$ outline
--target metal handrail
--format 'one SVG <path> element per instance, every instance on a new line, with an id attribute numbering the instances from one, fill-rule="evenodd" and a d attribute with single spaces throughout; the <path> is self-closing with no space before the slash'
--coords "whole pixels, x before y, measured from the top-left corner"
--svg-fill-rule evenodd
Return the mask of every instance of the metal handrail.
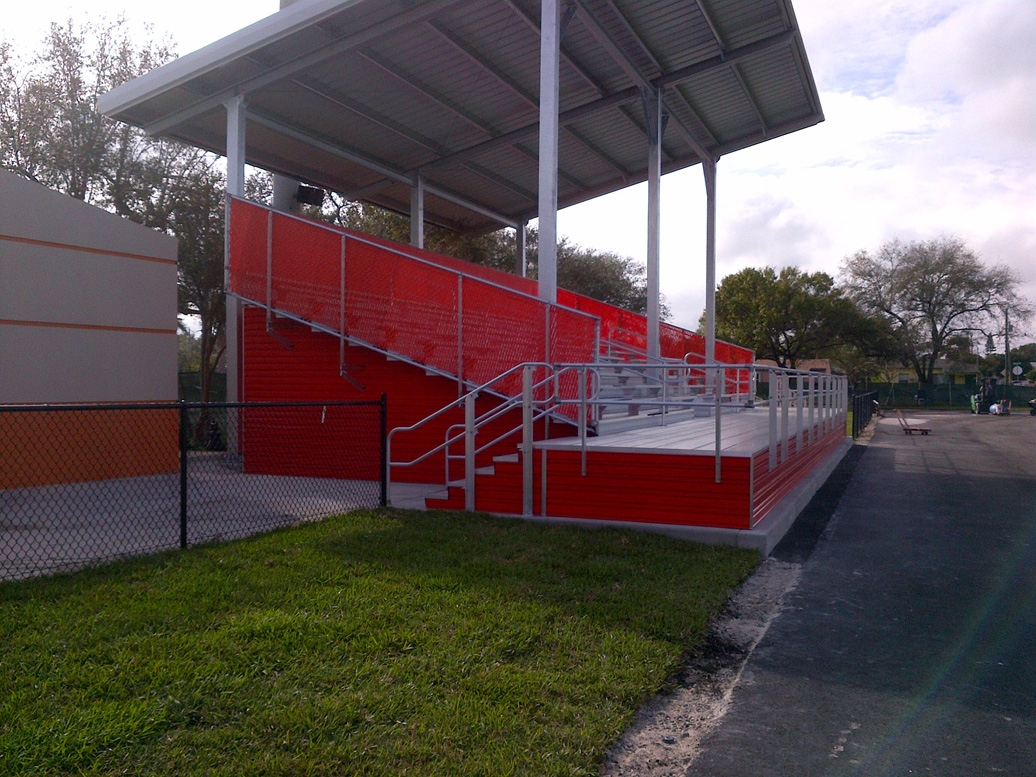
<path id="1" fill-rule="evenodd" d="M 288 212 L 277 210 L 251 200 L 231 195 L 230 199 L 263 209 L 277 216 L 300 222 L 319 230 L 346 237 L 352 241 L 371 246 L 457 276 L 465 277 L 546 305 L 553 308 L 564 310 L 590 319 L 599 320 L 598 316 L 553 302 L 548 302 L 533 294 L 520 291 L 509 286 L 474 275 L 468 275 L 459 270 L 442 265 L 390 244 L 366 237 L 352 230 L 320 222 Z"/>
<path id="2" fill-rule="evenodd" d="M 699 394 L 669 396 L 665 389 L 674 382 L 658 374 L 660 367 L 649 364 L 625 364 L 618 366 L 621 370 L 641 373 L 646 382 L 662 383 L 662 398 L 651 397 L 602 398 L 597 390 L 582 398 L 575 399 L 559 398 L 557 404 L 561 406 L 579 403 L 581 408 L 620 404 L 662 408 L 662 424 L 666 422 L 666 415 L 676 410 L 708 406 L 714 409 L 716 433 L 715 451 L 717 483 L 721 478 L 722 425 L 723 411 L 746 409 L 761 406 L 768 408 L 770 419 L 768 439 L 770 470 L 787 459 L 790 439 L 790 413 L 793 406 L 796 411 L 798 444 L 809 444 L 834 429 L 839 422 L 844 427 L 847 408 L 847 379 L 842 376 L 756 365 L 702 364 L 687 364 L 683 369 L 689 372 L 715 372 L 714 380 L 707 380 Z M 730 370 L 751 372 L 750 385 L 754 385 L 758 371 L 768 372 L 772 376 L 771 385 L 776 387 L 769 399 L 759 403 L 753 393 L 714 390 L 732 383 L 740 387 L 742 380 L 728 381 L 724 374 Z M 596 375 L 600 369 L 615 369 L 617 365 L 606 363 L 558 365 Z M 580 434 L 585 466 L 586 430 L 581 427 Z M 662 372 L 670 372 L 675 368 L 665 367 Z M 790 387 L 793 378 L 797 386 L 794 390 Z"/>
<path id="3" fill-rule="evenodd" d="M 596 362 L 579 364 L 528 363 L 516 366 L 411 426 L 393 429 L 386 441 L 388 466 L 411 466 L 445 450 L 447 483 L 451 482 L 450 462 L 464 458 L 465 507 L 475 509 L 475 457 L 523 430 L 523 512 L 531 515 L 533 424 L 567 406 L 577 406 L 583 474 L 586 474 L 588 414 L 597 417 L 596 408 L 623 403 L 662 408 L 663 424 L 667 413 L 680 409 L 708 407 L 715 419 L 715 482 L 722 481 L 723 411 L 765 407 L 769 417 L 769 466 L 771 470 L 788 459 L 790 440 L 795 439 L 797 447 L 810 445 L 846 423 L 847 383 L 846 377 L 758 365 L 700 364 L 621 364 Z M 411 462 L 392 462 L 391 441 L 397 432 L 412 431 L 460 405 L 465 408 L 465 423 L 450 425 L 444 442 Z M 662 397 L 602 398 L 601 370 L 617 368 L 625 371 L 638 372 L 648 380 L 662 385 Z M 522 395 L 506 397 L 502 403 L 477 417 L 473 405 L 480 392 L 521 370 L 524 374 Z M 724 376 L 730 370 L 751 372 L 753 385 L 758 372 L 769 373 L 771 390 L 769 399 L 759 402 L 753 393 L 723 391 L 730 382 Z M 521 405 L 522 424 L 509 428 L 482 445 L 475 445 L 477 430 Z M 670 378 L 672 372 L 716 373 L 701 387 L 702 391 L 691 395 L 670 395 L 667 388 L 688 378 Z M 565 396 L 560 389 L 563 376 L 575 372 L 580 385 L 575 396 Z M 449 448 L 462 439 L 466 442 L 463 456 L 449 453 Z M 794 436 L 789 432 L 792 408 L 798 417 Z M 535 369 L 546 370 L 546 376 L 534 382 L 531 375 Z M 554 388 L 544 396 L 541 391 L 552 384 Z M 540 497 L 546 502 L 546 487 Z"/>
<path id="4" fill-rule="evenodd" d="M 549 386 L 554 377 L 554 366 L 539 361 L 516 365 L 490 380 L 476 387 L 450 403 L 413 424 L 392 429 L 386 437 L 386 452 L 389 475 L 389 488 L 391 488 L 391 471 L 393 467 L 408 467 L 416 465 L 443 451 L 447 451 L 447 480 L 449 480 L 449 447 L 460 439 L 464 439 L 474 435 L 480 427 L 524 403 L 524 395 L 508 396 L 493 392 L 498 397 L 502 396 L 504 402 L 484 413 L 480 418 L 473 415 L 474 402 L 481 393 L 492 391 L 491 386 L 521 371 L 528 369 L 545 369 L 547 376 L 534 384 L 534 390 Z M 392 439 L 398 434 L 414 431 L 448 412 L 458 408 L 464 408 L 467 417 L 464 425 L 455 424 L 448 427 L 446 438 L 443 442 L 414 459 L 407 461 L 393 461 L 391 454 Z M 453 429 L 464 428 L 462 434 L 453 437 Z M 549 395 L 539 403 L 547 402 L 554 399 L 553 395 Z M 473 477 L 473 473 L 465 472 L 466 482 Z M 512 430 L 503 437 L 513 434 L 517 430 Z"/>

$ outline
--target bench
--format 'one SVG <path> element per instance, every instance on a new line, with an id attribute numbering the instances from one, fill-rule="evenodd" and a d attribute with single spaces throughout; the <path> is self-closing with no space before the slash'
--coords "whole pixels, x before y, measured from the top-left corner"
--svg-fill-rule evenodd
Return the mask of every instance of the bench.
<path id="1" fill-rule="evenodd" d="M 895 410 L 899 424 L 905 434 L 910 435 L 916 432 L 926 436 L 930 433 L 931 429 L 926 427 L 916 426 L 910 425 L 904 417 L 899 409 Z"/>

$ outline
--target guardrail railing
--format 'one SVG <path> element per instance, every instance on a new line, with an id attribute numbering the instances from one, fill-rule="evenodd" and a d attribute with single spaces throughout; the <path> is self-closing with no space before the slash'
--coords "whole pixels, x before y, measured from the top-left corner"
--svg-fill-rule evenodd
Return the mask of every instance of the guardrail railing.
<path id="1" fill-rule="evenodd" d="M 793 440 L 798 451 L 846 427 L 848 383 L 846 377 L 756 365 L 650 364 L 599 362 L 553 365 L 542 363 L 520 365 L 475 389 L 416 424 L 391 431 L 388 437 L 388 465 L 391 470 L 413 466 L 439 453 L 444 456 L 448 483 L 464 483 L 466 509 L 475 509 L 477 457 L 510 437 L 522 437 L 519 446 L 523 468 L 523 513 L 532 514 L 533 490 L 532 486 L 533 458 L 537 422 L 561 413 L 576 420 L 584 475 L 587 464 L 588 438 L 598 430 L 606 408 L 617 406 L 652 412 L 664 426 L 670 417 L 710 419 L 715 433 L 715 481 L 721 483 L 724 442 L 724 419 L 734 413 L 750 411 L 767 413 L 768 469 L 772 470 L 789 459 Z M 464 421 L 450 426 L 441 445 L 410 461 L 394 461 L 391 453 L 393 437 L 421 428 L 449 411 L 464 409 Z M 498 381 L 508 381 L 520 374 L 522 389 L 487 411 L 476 414 L 476 401 Z M 639 381 L 628 396 L 605 393 L 608 372 L 636 376 Z M 521 407 L 521 420 L 481 444 L 477 438 L 481 429 Z M 769 391 L 768 399 L 758 400 L 756 388 L 760 375 L 765 375 Z M 454 478 L 451 464 L 463 464 L 462 478 Z M 577 390 L 560 391 L 566 382 L 575 384 Z M 464 453 L 450 453 L 455 446 L 462 446 Z M 547 487 L 543 488 L 540 495 L 545 506 Z M 538 439 L 547 438 L 546 428 Z"/>
<path id="2" fill-rule="evenodd" d="M 316 325 L 341 340 L 370 347 L 458 380 L 461 390 L 493 381 L 514 366 L 528 362 L 587 361 L 598 352 L 599 320 L 595 315 L 544 301 L 533 294 L 492 281 L 483 268 L 458 262 L 434 261 L 421 251 L 231 197 L 229 292 L 267 310 L 268 325 L 282 310 L 288 317 Z"/>

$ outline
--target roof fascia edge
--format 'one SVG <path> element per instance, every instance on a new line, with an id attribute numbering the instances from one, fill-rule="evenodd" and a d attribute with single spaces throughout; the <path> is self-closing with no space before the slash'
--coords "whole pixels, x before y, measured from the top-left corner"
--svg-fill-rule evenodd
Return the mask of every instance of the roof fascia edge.
<path id="1" fill-rule="evenodd" d="M 206 46 L 176 59 L 137 78 L 121 85 L 98 97 L 97 105 L 100 113 L 108 115 L 120 112 L 153 98 L 164 92 L 182 85 L 199 76 L 321 21 L 348 6 L 360 3 L 366 0 L 303 0 L 292 5 Z"/>
<path id="2" fill-rule="evenodd" d="M 722 145 L 713 150 L 717 159 L 722 156 L 789 134 L 820 124 L 825 120 L 822 113 L 817 112 L 795 120 L 768 127 L 766 137 L 761 137 L 757 134 Z"/>

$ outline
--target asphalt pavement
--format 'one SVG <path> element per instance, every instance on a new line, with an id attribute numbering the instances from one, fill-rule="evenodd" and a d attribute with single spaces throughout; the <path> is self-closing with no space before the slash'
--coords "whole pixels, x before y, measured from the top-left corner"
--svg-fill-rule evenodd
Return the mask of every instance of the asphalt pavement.
<path id="1" fill-rule="evenodd" d="M 1003 417 L 917 410 L 905 413 L 910 422 L 932 428 L 931 435 L 903 434 L 895 418 L 878 419 L 870 439 L 848 474 L 834 512 L 818 522 L 805 515 L 773 555 L 803 562 L 801 578 L 745 666 L 727 713 L 705 740 L 686 777 L 806 777 L 836 775 L 938 775 L 946 777 L 995 774 L 1036 777 L 1036 419 L 1025 412 Z"/>

